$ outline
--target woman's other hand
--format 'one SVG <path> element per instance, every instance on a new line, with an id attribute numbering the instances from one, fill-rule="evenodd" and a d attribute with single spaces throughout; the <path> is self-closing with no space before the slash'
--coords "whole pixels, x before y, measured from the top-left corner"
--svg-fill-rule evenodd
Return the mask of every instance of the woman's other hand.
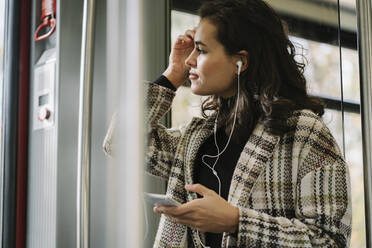
<path id="1" fill-rule="evenodd" d="M 170 82 L 177 88 L 183 84 L 187 79 L 189 67 L 185 63 L 186 58 L 189 56 L 194 48 L 194 41 L 195 29 L 191 30 L 187 30 L 184 35 L 179 35 L 174 45 L 173 45 L 171 53 L 169 59 L 169 64 L 167 70 L 162 74 L 167 77 Z"/>
<path id="2" fill-rule="evenodd" d="M 197 199 L 181 205 L 177 207 L 171 206 L 164 206 L 154 207 L 154 211 L 157 213 L 163 213 L 177 223 L 186 225 L 197 230 L 204 232 L 222 233 L 223 232 L 235 232 L 238 226 L 239 218 L 239 209 L 233 206 L 226 201 L 215 192 L 200 184 L 185 185 L 186 190 L 197 193 L 203 196 L 203 198 Z"/>

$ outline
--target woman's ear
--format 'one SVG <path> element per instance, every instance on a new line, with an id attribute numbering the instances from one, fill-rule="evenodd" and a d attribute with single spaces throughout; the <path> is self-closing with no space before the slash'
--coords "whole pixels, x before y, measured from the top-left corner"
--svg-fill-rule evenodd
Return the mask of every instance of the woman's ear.
<path id="1" fill-rule="evenodd" d="M 236 65 L 236 62 L 240 60 L 241 62 L 242 60 L 242 63 L 241 72 L 245 71 L 248 67 L 249 63 L 249 59 L 248 52 L 246 50 L 242 50 L 238 52 L 237 55 L 234 56 L 234 61 Z"/>

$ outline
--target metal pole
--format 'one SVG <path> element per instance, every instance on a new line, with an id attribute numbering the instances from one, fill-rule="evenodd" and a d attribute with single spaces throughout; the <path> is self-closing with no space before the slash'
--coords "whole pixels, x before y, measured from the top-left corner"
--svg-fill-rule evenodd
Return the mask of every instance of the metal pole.
<path id="1" fill-rule="evenodd" d="M 143 98 L 142 65 L 144 64 L 142 52 L 143 45 L 142 32 L 143 15 L 142 14 L 142 6 L 143 0 L 127 0 L 125 3 L 125 12 L 121 13 L 120 22 L 124 27 L 124 36 L 121 36 L 124 46 L 118 60 L 125 60 L 125 69 L 122 73 L 120 79 L 120 109 L 119 120 L 120 126 L 118 143 L 121 151 L 119 156 L 120 166 L 119 174 L 122 181 L 123 194 L 119 203 L 119 207 L 123 212 L 120 228 L 124 233 L 117 247 L 142 247 L 143 234 L 142 229 L 142 216 L 143 212 L 142 197 L 142 183 L 144 159 L 144 124 Z"/>
<path id="2" fill-rule="evenodd" d="M 1 184 L 2 182 L 0 196 L 2 196 L 1 209 L 1 217 L 2 221 L 0 224 L 2 227 L 2 242 L 1 247 L 15 247 L 16 235 L 16 181 L 17 145 L 18 114 L 19 69 L 20 21 L 19 17 L 20 13 L 21 5 L 20 1 L 12 1 L 10 0 L 5 2 L 5 36 L 4 42 L 5 48 L 4 65 L 3 98 L 3 102 L 1 106 L 3 110 L 2 122 L 3 128 L 1 136 L 2 147 L 1 152 L 2 157 L 0 161 L 2 167 L 0 173 L 2 173 Z"/>
<path id="3" fill-rule="evenodd" d="M 372 124 L 372 77 L 371 70 L 372 62 L 371 64 L 372 56 L 372 35 L 371 30 L 372 26 L 371 11 L 371 0 L 357 0 L 358 31 L 358 46 L 359 56 L 360 78 L 361 102 L 362 135 L 363 139 L 363 151 L 364 173 L 365 212 L 366 236 L 366 240 L 367 247 L 372 248 L 372 239 L 371 241 L 372 233 L 371 225 L 372 223 L 372 208 L 371 204 L 372 196 Z"/>
<path id="4" fill-rule="evenodd" d="M 108 192 L 112 207 L 108 216 L 114 220 L 108 224 L 116 233 L 111 236 L 109 248 L 125 247 L 132 248 L 142 247 L 143 239 L 142 223 L 143 207 L 142 199 L 143 194 L 142 185 L 144 158 L 144 102 L 142 72 L 145 63 L 142 52 L 143 46 L 142 30 L 143 24 L 143 0 L 107 0 L 107 18 L 107 70 L 108 82 L 116 84 L 119 108 L 118 109 L 118 121 L 116 137 L 117 146 L 114 153 L 116 157 L 115 161 L 116 166 L 110 169 L 114 172 L 110 178 L 112 185 L 112 190 Z"/>
<path id="5" fill-rule="evenodd" d="M 90 202 L 90 158 L 91 136 L 91 117 L 92 95 L 92 79 L 94 47 L 94 20 L 95 0 L 84 0 L 82 32 L 81 58 L 80 79 L 79 115 L 78 155 L 77 176 L 77 231 L 76 248 L 89 248 L 89 230 Z"/>

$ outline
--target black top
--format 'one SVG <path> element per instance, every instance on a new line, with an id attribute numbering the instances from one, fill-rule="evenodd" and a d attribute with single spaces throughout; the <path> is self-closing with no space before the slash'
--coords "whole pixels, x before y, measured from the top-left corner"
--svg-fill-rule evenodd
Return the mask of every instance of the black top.
<path id="1" fill-rule="evenodd" d="M 229 191 L 232 178 L 237 162 L 244 147 L 244 143 L 240 144 L 234 143 L 232 138 L 224 153 L 221 154 L 214 168 L 216 170 L 221 182 L 221 196 L 227 201 Z M 202 156 L 206 154 L 211 155 L 217 155 L 217 149 L 214 140 L 214 135 L 211 135 L 201 146 L 198 151 L 194 166 L 193 182 L 201 184 L 208 188 L 213 190 L 218 193 L 218 180 L 209 167 L 202 162 Z M 222 237 L 222 233 L 212 233 L 206 232 L 206 245 L 212 247 L 221 247 Z M 228 140 L 228 135 L 225 134 L 224 127 L 217 129 L 216 138 L 220 153 L 224 149 Z M 160 85 L 175 90 L 177 90 L 166 77 L 162 75 L 154 82 Z M 205 157 L 204 161 L 205 161 L 212 167 L 216 158 L 211 158 Z"/>
<path id="2" fill-rule="evenodd" d="M 221 154 L 214 168 L 217 172 L 217 174 L 221 182 L 221 196 L 227 201 L 228 196 L 234 170 L 241 153 L 244 147 L 244 144 L 237 144 L 230 140 L 230 142 L 223 154 Z M 202 162 L 202 157 L 204 154 L 213 155 L 217 155 L 217 149 L 214 140 L 214 135 L 211 135 L 202 145 L 199 149 L 198 152 L 194 167 L 194 182 L 199 183 L 218 193 L 218 180 L 209 167 Z M 206 232 L 206 245 L 213 247 L 221 247 L 222 233 L 212 233 Z M 228 136 L 225 132 L 223 128 L 217 129 L 216 138 L 220 153 L 224 148 L 228 140 Z M 203 161 L 207 162 L 212 168 L 216 158 L 211 158 L 205 157 Z"/>

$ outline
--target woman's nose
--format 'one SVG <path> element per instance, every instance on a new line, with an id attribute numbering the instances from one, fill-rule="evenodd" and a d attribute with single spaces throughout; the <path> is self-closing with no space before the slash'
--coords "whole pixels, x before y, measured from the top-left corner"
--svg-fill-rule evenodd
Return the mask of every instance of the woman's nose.
<path id="1" fill-rule="evenodd" d="M 195 69 L 196 65 L 195 50 L 195 48 L 187 58 L 185 61 L 185 65 L 190 67 L 194 67 Z"/>

